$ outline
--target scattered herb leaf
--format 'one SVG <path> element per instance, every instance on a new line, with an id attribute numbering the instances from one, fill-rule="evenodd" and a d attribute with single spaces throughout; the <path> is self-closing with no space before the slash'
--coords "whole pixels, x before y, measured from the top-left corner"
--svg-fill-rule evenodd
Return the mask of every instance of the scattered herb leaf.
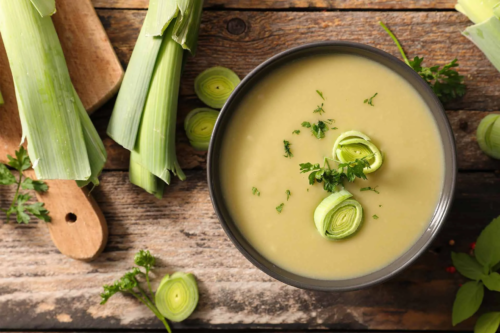
<path id="1" fill-rule="evenodd" d="M 376 188 L 379 186 L 375 186 L 374 188 L 370 187 L 365 187 L 360 189 L 361 192 L 366 191 L 372 191 L 378 194 L 380 194 L 378 190 L 377 192 Z"/>
<path id="2" fill-rule="evenodd" d="M 283 141 L 285 154 L 284 157 L 289 158 L 293 157 L 293 155 L 290 149 L 291 143 L 289 141 L 285 140 Z"/>
<path id="3" fill-rule="evenodd" d="M 306 121 L 302 122 L 301 126 L 305 128 L 309 128 L 311 127 L 311 123 Z"/>
<path id="4" fill-rule="evenodd" d="M 324 101 L 325 99 L 322 92 L 318 90 L 316 90 L 317 93 Z"/>
<path id="5" fill-rule="evenodd" d="M 256 187 L 252 187 L 252 191 L 253 195 L 255 195 L 260 196 L 260 192 Z"/>
<path id="6" fill-rule="evenodd" d="M 284 205 L 284 203 L 282 203 L 276 207 L 277 212 L 280 213 L 282 212 Z"/>
<path id="7" fill-rule="evenodd" d="M 313 134 L 317 139 L 321 139 L 325 137 L 325 132 L 329 130 L 328 125 L 331 125 L 333 121 L 332 119 L 330 119 L 323 121 L 319 120 L 317 124 L 312 124 L 311 130 Z"/>
<path id="8" fill-rule="evenodd" d="M 324 105 L 322 102 L 320 106 L 319 104 L 316 109 L 312 112 L 315 113 L 319 113 L 321 115 L 323 113 L 325 113 L 325 111 L 323 107 Z"/>
<path id="9" fill-rule="evenodd" d="M 294 134 L 298 134 L 296 135 L 300 134 L 300 130 L 295 130 L 291 133 Z"/>
<path id="10" fill-rule="evenodd" d="M 396 37 L 388 27 L 382 22 L 378 22 L 389 35 L 395 43 L 403 58 L 407 65 L 417 72 L 429 85 L 443 104 L 464 95 L 466 91 L 466 87 L 464 83 L 464 77 L 458 74 L 458 72 L 453 69 L 451 69 L 459 66 L 456 59 L 445 65 L 440 70 L 440 66 L 426 67 L 422 67 L 423 58 L 416 57 L 412 60 L 408 59 L 401 45 Z"/>
<path id="11" fill-rule="evenodd" d="M 379 93 L 375 93 L 372 97 L 369 98 L 364 100 L 364 103 L 369 105 L 374 106 L 373 101 L 373 100 L 378 94 Z"/>
<path id="12" fill-rule="evenodd" d="M 376 215 L 371 216 L 374 218 L 372 219 L 376 219 L 380 218 Z"/>
<path id="13" fill-rule="evenodd" d="M 337 130 L 339 128 L 335 127 L 330 128 L 333 130 Z"/>
<path id="14" fill-rule="evenodd" d="M 287 196 L 287 201 L 288 201 L 291 194 L 290 190 L 286 190 L 286 192 L 285 192 Z"/>
<path id="15" fill-rule="evenodd" d="M 10 170 L 4 165 L 0 163 L 0 185 L 16 185 L 16 191 L 10 206 L 6 209 L 0 208 L 6 215 L 6 223 L 9 223 L 11 215 L 15 215 L 17 223 L 29 223 L 31 217 L 26 213 L 29 213 L 35 217 L 43 221 L 50 222 L 49 211 L 44 207 L 44 203 L 39 202 L 32 204 L 25 204 L 33 197 L 26 193 L 21 193 L 19 189 L 34 190 L 38 192 L 45 192 L 49 189 L 47 185 L 44 181 L 33 180 L 30 178 L 25 176 L 23 172 L 31 167 L 31 162 L 26 150 L 21 146 L 19 150 L 15 152 L 15 158 L 7 154 L 9 160 L 8 164 L 13 168 L 18 171 L 19 177 L 17 180 Z"/>

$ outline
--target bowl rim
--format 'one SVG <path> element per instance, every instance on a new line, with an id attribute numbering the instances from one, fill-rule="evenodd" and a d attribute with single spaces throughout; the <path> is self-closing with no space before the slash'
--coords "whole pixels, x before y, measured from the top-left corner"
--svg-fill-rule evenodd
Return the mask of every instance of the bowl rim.
<path id="1" fill-rule="evenodd" d="M 360 43 L 345 41 L 323 41 L 305 44 L 285 50 L 267 59 L 252 70 L 240 83 L 231 94 L 221 111 L 214 127 L 209 147 L 207 161 L 207 178 L 210 198 L 215 212 L 224 231 L 231 241 L 244 257 L 260 270 L 269 276 L 283 283 L 302 289 L 320 291 L 348 291 L 366 288 L 390 279 L 402 271 L 415 261 L 430 245 L 441 229 L 450 212 L 455 192 L 457 173 L 457 168 L 456 146 L 453 131 L 443 106 L 428 84 L 407 64 L 389 53 L 374 47 Z M 263 256 L 248 243 L 255 253 L 260 254 L 260 260 L 255 257 L 238 239 L 236 234 L 230 228 L 229 223 L 235 224 L 234 220 L 226 221 L 221 208 L 226 204 L 219 201 L 214 185 L 215 171 L 218 160 L 214 157 L 217 136 L 225 136 L 220 126 L 225 115 L 230 116 L 236 107 L 231 108 L 239 94 L 247 91 L 254 86 L 246 87 L 249 83 L 269 67 L 274 65 L 282 59 L 297 54 L 295 58 L 277 65 L 279 67 L 289 62 L 305 57 L 299 53 L 308 50 L 320 49 L 324 48 L 344 48 L 367 52 L 364 57 L 374 61 L 375 56 L 380 57 L 393 64 L 389 69 L 397 73 L 417 90 L 416 83 L 421 92 L 417 92 L 428 106 L 435 122 L 442 142 L 444 159 L 443 186 L 435 211 L 431 218 L 427 227 L 413 245 L 392 262 L 374 272 L 362 276 L 344 279 L 330 280 L 308 278 L 279 267 Z M 326 286 L 323 282 L 333 282 L 351 281 L 369 277 L 373 274 L 376 278 L 365 281 L 344 286 Z M 304 283 L 288 277 L 277 271 L 283 271 L 306 280 L 316 281 L 317 283 Z M 430 232 L 430 235 L 417 250 L 412 249 Z M 413 83 L 401 74 L 412 76 Z M 384 273 L 380 273 L 392 266 L 396 266 Z M 334 51 L 330 53 L 347 53 L 340 51 Z M 266 266 L 261 260 L 266 261 Z"/>

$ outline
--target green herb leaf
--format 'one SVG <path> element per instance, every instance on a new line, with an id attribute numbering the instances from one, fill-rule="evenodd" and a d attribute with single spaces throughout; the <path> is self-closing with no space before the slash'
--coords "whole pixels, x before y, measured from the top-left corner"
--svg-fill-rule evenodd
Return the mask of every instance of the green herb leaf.
<path id="1" fill-rule="evenodd" d="M 487 313 L 480 316 L 477 321 L 474 328 L 474 333 L 496 333 L 500 325 L 500 312 L 490 312 L 492 313 Z"/>
<path id="2" fill-rule="evenodd" d="M 41 220 L 46 222 L 50 222 L 51 220 L 50 216 L 49 215 L 49 211 L 44 207 L 44 203 L 38 202 L 33 204 L 32 204 L 25 207 L 27 211 L 31 213 L 32 215 Z"/>
<path id="3" fill-rule="evenodd" d="M 374 106 L 373 101 L 373 100 L 378 94 L 379 93 L 375 93 L 373 96 L 364 100 L 364 103 L 369 105 Z"/>
<path id="4" fill-rule="evenodd" d="M 481 233 L 476 243 L 475 251 L 475 255 L 477 259 L 482 265 L 490 268 L 500 263 L 500 216 L 492 221 Z"/>
<path id="5" fill-rule="evenodd" d="M 380 218 L 376 215 L 371 216 L 375 219 L 376 219 Z"/>
<path id="6" fill-rule="evenodd" d="M 494 272 L 487 275 L 482 276 L 482 280 L 484 284 L 489 290 L 494 291 L 500 292 L 500 274 L 495 272 Z"/>
<path id="7" fill-rule="evenodd" d="M 277 212 L 280 213 L 282 212 L 284 205 L 284 203 L 282 203 L 276 207 Z"/>
<path id="8" fill-rule="evenodd" d="M 36 180 L 32 180 L 31 178 L 26 178 L 23 182 L 21 186 L 23 189 L 30 190 L 34 190 L 37 192 L 45 192 L 48 190 L 48 186 L 45 182 Z"/>
<path id="9" fill-rule="evenodd" d="M 375 186 L 374 188 L 370 187 L 365 187 L 360 189 L 361 192 L 366 191 L 372 191 L 378 194 L 380 194 L 380 192 L 375 189 L 379 186 Z"/>
<path id="10" fill-rule="evenodd" d="M 466 91 L 466 87 L 464 83 L 464 77 L 458 74 L 458 72 L 452 69 L 459 66 L 456 59 L 447 64 L 440 69 L 440 66 L 426 67 L 422 67 L 423 58 L 415 57 L 411 62 L 407 57 L 401 45 L 396 37 L 387 27 L 383 22 L 378 22 L 389 35 L 393 39 L 405 62 L 423 78 L 429 85 L 443 104 L 464 95 Z"/>
<path id="11" fill-rule="evenodd" d="M 335 127 L 330 128 L 333 130 L 337 130 L 339 128 Z"/>
<path id="12" fill-rule="evenodd" d="M 286 192 L 285 192 L 287 196 L 287 201 L 288 201 L 291 194 L 290 190 L 286 190 Z"/>
<path id="13" fill-rule="evenodd" d="M 295 130 L 291 133 L 294 134 L 298 134 L 296 135 L 300 134 L 300 130 Z"/>
<path id="14" fill-rule="evenodd" d="M 305 128 L 309 128 L 311 127 L 311 123 L 306 121 L 302 122 L 301 126 Z"/>
<path id="15" fill-rule="evenodd" d="M 293 157 L 293 155 L 290 149 L 291 143 L 289 141 L 285 140 L 283 141 L 285 154 L 284 157 L 289 158 Z"/>
<path id="16" fill-rule="evenodd" d="M 322 92 L 318 90 L 316 90 L 317 93 L 324 101 L 325 99 Z"/>
<path id="17" fill-rule="evenodd" d="M 22 145 L 19 150 L 15 152 L 16 158 L 11 157 L 13 156 L 7 155 L 7 156 L 9 160 L 8 164 L 15 169 L 20 172 L 21 172 L 30 168 L 31 167 L 31 163 L 26 151 Z"/>
<path id="18" fill-rule="evenodd" d="M 155 265 L 155 257 L 151 255 L 151 254 L 149 250 L 141 250 L 135 255 L 134 259 L 134 263 L 139 266 L 143 267 L 148 271 L 152 269 Z"/>
<path id="19" fill-rule="evenodd" d="M 476 313 L 480 306 L 483 300 L 484 294 L 484 287 L 482 283 L 477 281 L 471 281 L 462 285 L 457 294 L 453 305 L 452 322 L 454 326 L 463 321 L 467 319 Z"/>
<path id="20" fill-rule="evenodd" d="M 0 185 L 11 185 L 17 182 L 14 176 L 11 172 L 5 165 L 0 163 Z"/>
<path id="21" fill-rule="evenodd" d="M 252 191 L 253 195 L 255 195 L 260 196 L 260 192 L 256 187 L 252 187 Z"/>
<path id="22" fill-rule="evenodd" d="M 332 120 L 330 119 L 323 121 L 319 120 L 317 124 L 312 124 L 311 130 L 313 134 L 317 139 L 321 139 L 325 137 L 325 132 L 329 130 L 329 129 L 328 125 L 332 124 Z"/>
<path id="23" fill-rule="evenodd" d="M 320 106 L 319 104 L 316 109 L 312 112 L 315 113 L 319 113 L 320 115 L 326 111 L 323 108 L 324 104 L 322 102 Z"/>
<path id="24" fill-rule="evenodd" d="M 480 280 L 483 273 L 483 269 L 481 265 L 477 261 L 474 257 L 464 253 L 458 253 L 452 252 L 451 254 L 453 265 L 457 269 L 459 273 L 468 278 L 474 280 Z"/>

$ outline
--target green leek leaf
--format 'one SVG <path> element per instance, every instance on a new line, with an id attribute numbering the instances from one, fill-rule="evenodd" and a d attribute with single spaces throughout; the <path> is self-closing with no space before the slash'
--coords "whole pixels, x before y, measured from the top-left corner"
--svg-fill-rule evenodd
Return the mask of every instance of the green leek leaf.
<path id="1" fill-rule="evenodd" d="M 163 195 L 165 184 L 162 180 L 155 176 L 146 168 L 137 162 L 141 158 L 132 150 L 131 154 L 129 170 L 129 179 L 131 183 L 138 186 L 142 188 L 159 199 L 161 199 Z"/>
<path id="2" fill-rule="evenodd" d="M 177 0 L 179 9 L 182 15 L 176 20 L 172 37 L 175 41 L 181 45 L 183 49 L 188 50 L 193 56 L 196 52 L 197 44 L 203 6 L 203 0 Z"/>
<path id="3" fill-rule="evenodd" d="M 178 6 L 176 0 L 150 0 L 149 5 L 148 14 L 150 13 L 151 17 L 144 23 L 146 31 L 146 36 L 162 36 L 164 32 L 169 25 L 172 20 L 178 15 Z"/>
<path id="4" fill-rule="evenodd" d="M 455 6 L 456 10 L 467 16 L 470 20 L 477 24 L 485 21 L 494 15 L 494 7 L 500 3 L 500 0 L 458 0 L 458 2 Z"/>
<path id="5" fill-rule="evenodd" d="M 42 17 L 51 16 L 56 13 L 56 7 L 55 0 L 31 0 L 32 3 Z"/>
<path id="6" fill-rule="evenodd" d="M 481 23 L 466 28 L 463 34 L 475 44 L 485 55 L 490 61 L 496 69 L 500 71 L 500 19 L 495 16 L 491 16 L 490 18 Z"/>

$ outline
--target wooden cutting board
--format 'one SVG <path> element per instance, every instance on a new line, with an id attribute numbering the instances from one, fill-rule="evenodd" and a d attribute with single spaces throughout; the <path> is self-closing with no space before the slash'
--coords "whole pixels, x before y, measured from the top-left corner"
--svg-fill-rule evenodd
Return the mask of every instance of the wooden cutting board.
<path id="1" fill-rule="evenodd" d="M 124 72 L 90 0 L 56 0 L 57 13 L 52 17 L 65 55 L 72 81 L 87 111 L 91 113 L 101 106 L 118 91 Z M 44 202 L 51 215 L 52 222 L 47 224 L 54 243 L 61 252 L 71 258 L 88 261 L 93 259 L 104 249 L 108 234 L 106 222 L 101 211 L 86 189 L 80 189 L 74 181 L 48 180 L 49 190 L 46 194 L 37 194 L 39 201 Z M 19 148 L 22 134 L 11 72 L 3 43 L 0 38 L 0 89 L 6 102 L 0 109 L 0 163 L 7 163 L 7 154 L 14 156 L 14 152 Z M 30 169 L 28 176 L 35 177 L 34 172 Z"/>

